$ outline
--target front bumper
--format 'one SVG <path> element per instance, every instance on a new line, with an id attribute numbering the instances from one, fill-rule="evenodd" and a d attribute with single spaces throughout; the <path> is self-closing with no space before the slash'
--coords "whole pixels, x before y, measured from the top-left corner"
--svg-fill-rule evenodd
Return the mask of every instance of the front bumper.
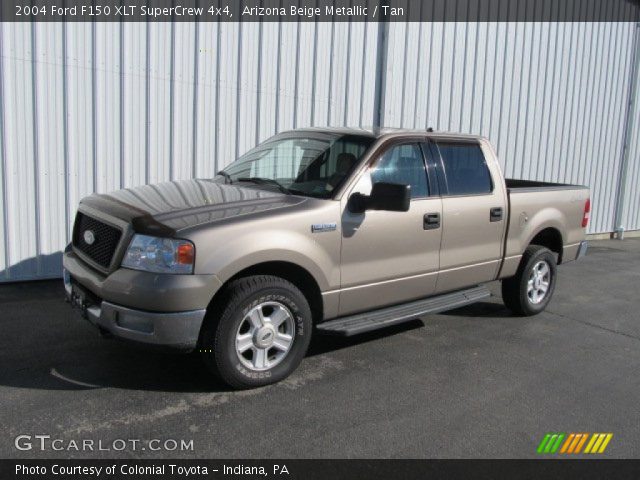
<path id="1" fill-rule="evenodd" d="M 78 308 L 89 322 L 98 327 L 103 331 L 127 340 L 167 347 L 188 351 L 196 347 L 200 330 L 206 311 L 205 309 L 176 312 L 150 312 L 128 308 L 105 301 L 95 301 L 88 300 L 81 286 L 73 284 L 70 273 L 65 270 L 64 277 L 65 295 L 67 300 L 73 307 Z"/>
<path id="2" fill-rule="evenodd" d="M 125 305 L 129 308 L 145 311 L 164 313 L 206 309 L 211 300 L 222 284 L 214 274 L 208 274 L 176 275 L 153 273 L 121 268 L 116 270 L 107 276 L 91 268 L 72 251 L 66 251 L 63 256 L 63 266 L 75 281 L 101 299 L 117 305 Z"/>

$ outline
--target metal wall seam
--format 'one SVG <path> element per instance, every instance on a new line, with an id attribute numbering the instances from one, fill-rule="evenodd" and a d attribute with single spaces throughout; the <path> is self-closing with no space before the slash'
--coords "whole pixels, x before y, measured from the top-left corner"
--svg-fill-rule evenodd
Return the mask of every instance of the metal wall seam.
<path id="1" fill-rule="evenodd" d="M 627 195 L 629 165 L 633 160 L 629 159 L 632 153 L 639 153 L 631 151 L 631 146 L 633 132 L 637 117 L 634 113 L 636 113 L 637 93 L 638 81 L 640 65 L 640 22 L 637 22 L 633 34 L 633 46 L 631 50 L 631 71 L 629 88 L 624 123 L 624 131 L 622 143 L 622 157 L 620 162 L 619 179 L 618 189 L 616 193 L 616 211 L 615 218 L 616 222 L 614 226 L 621 239 L 626 228 L 625 224 L 627 219 L 625 214 L 628 209 L 627 197 L 633 197 L 633 195 Z M 635 188 L 639 188 L 637 184 Z"/>
<path id="2" fill-rule="evenodd" d="M 174 92 L 175 84 L 175 34 L 176 24 L 172 21 L 170 25 L 171 26 L 170 35 L 170 62 L 169 85 L 169 112 L 168 116 L 169 126 L 169 169 L 168 180 L 175 180 L 174 167 L 175 160 L 174 155 L 174 141 L 175 125 L 174 112 L 175 96 Z"/>
<path id="3" fill-rule="evenodd" d="M 191 145 L 193 157 L 191 159 L 191 178 L 197 178 L 198 160 L 198 90 L 198 81 L 200 76 L 199 72 L 200 64 L 200 23 L 198 20 L 193 31 L 193 102 L 191 116 L 192 114 L 191 123 L 192 121 L 191 134 Z"/>
<path id="4" fill-rule="evenodd" d="M 4 23 L 0 21 L 0 203 L 0 207 L 2 210 L 2 225 L 0 225 L 0 243 L 3 253 L 0 257 L 0 279 L 5 281 L 11 279 L 9 267 L 10 266 L 9 251 L 8 224 L 7 213 L 8 208 L 7 187 L 7 170 L 6 163 L 4 121 L 5 113 L 4 78 L 5 68 L 4 64 L 8 56 L 4 52 Z"/>
<path id="5" fill-rule="evenodd" d="M 236 103 L 236 129 L 235 152 L 235 157 L 239 157 L 241 122 L 241 113 L 242 83 L 242 62 L 243 54 L 242 56 L 243 36 L 243 23 L 240 23 L 238 33 L 237 72 L 237 77 L 236 82 L 237 86 Z"/>
<path id="6" fill-rule="evenodd" d="M 599 164 L 596 170 L 596 186 L 598 190 L 606 189 L 606 177 L 600 173 L 606 169 L 606 162 L 611 138 L 615 138 L 613 127 L 614 122 L 611 116 L 617 111 L 612 109 L 617 102 L 605 102 L 604 96 L 600 101 L 598 112 L 595 116 L 596 122 L 594 133 L 597 138 L 597 150 L 594 156 Z M 618 62 L 621 56 L 607 56 L 603 69 L 606 73 L 604 87 L 601 87 L 601 91 L 612 92 L 611 95 L 614 99 L 618 97 L 618 91 L 616 79 Z M 605 190 L 600 207 L 599 217 L 609 217 L 604 220 L 604 228 L 613 228 L 615 214 L 605 207 L 612 200 L 615 188 Z M 617 51 L 618 32 L 622 30 L 618 24 L 608 24 L 609 35 L 606 41 L 607 50 Z M 618 175 L 617 182 L 622 181 Z"/>
<path id="7" fill-rule="evenodd" d="M 62 24 L 61 34 L 62 36 L 62 77 L 63 81 L 62 90 L 63 130 L 62 134 L 63 138 L 64 178 L 64 193 L 65 245 L 71 241 L 71 213 L 69 207 L 70 203 L 69 166 L 68 105 L 68 78 L 67 80 L 68 65 L 67 61 L 68 57 L 67 46 L 66 22 Z M 0 98 L 2 95 L 1 88 L 0 90 Z M 2 107 L 0 104 L 0 111 L 2 111 Z"/>
<path id="8" fill-rule="evenodd" d="M 617 55 L 614 66 L 615 70 L 615 86 L 613 90 L 613 95 L 615 99 L 611 107 L 611 114 L 606 142 L 607 146 L 613 143 L 615 145 L 614 149 L 607 148 L 606 155 L 608 158 L 610 155 L 615 163 L 612 168 L 616 167 L 622 155 L 622 150 L 624 142 L 624 112 L 627 99 L 626 91 L 628 91 L 632 68 L 631 55 L 634 39 L 634 29 L 632 24 L 626 25 L 616 24 L 617 33 L 616 44 L 614 44 L 614 51 L 626 51 L 628 55 Z M 614 203 L 617 196 L 617 184 L 616 187 L 607 193 L 605 200 L 608 204 Z M 610 223 L 607 225 L 612 231 L 615 227 L 615 213 L 614 208 L 608 208 L 611 218 Z M 619 175 L 618 184 L 622 180 Z M 619 39 L 620 45 L 616 45 Z M 606 204 L 603 208 L 607 208 Z"/>
<path id="9" fill-rule="evenodd" d="M 33 122 L 32 126 L 33 144 L 33 167 L 35 215 L 35 231 L 36 275 L 41 277 L 41 247 L 40 216 L 41 212 L 40 205 L 40 185 L 39 178 L 40 170 L 38 134 L 39 119 L 38 112 L 37 85 L 37 52 L 36 29 L 36 22 L 30 24 L 31 36 L 31 56 L 32 60 L 31 69 L 31 80 L 32 110 Z"/>

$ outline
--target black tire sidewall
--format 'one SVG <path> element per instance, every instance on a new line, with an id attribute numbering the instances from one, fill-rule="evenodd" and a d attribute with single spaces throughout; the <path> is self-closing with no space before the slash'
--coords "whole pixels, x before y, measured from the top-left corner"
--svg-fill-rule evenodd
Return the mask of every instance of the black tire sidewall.
<path id="1" fill-rule="evenodd" d="M 525 265 L 520 275 L 520 289 L 519 287 L 520 302 L 524 311 L 530 315 L 536 314 L 542 312 L 546 308 L 552 297 L 555 289 L 557 276 L 557 268 L 555 256 L 550 250 L 544 248 L 535 253 L 528 261 Z M 529 276 L 533 267 L 540 261 L 544 261 L 549 265 L 550 271 L 550 283 L 549 288 L 542 302 L 538 304 L 532 304 L 528 296 L 527 289 Z"/>
<path id="2" fill-rule="evenodd" d="M 312 331 L 311 312 L 307 301 L 299 291 L 283 281 L 280 285 L 259 287 L 254 291 L 242 298 L 231 299 L 230 306 L 233 310 L 225 311 L 222 316 L 215 333 L 214 352 L 217 368 L 224 381 L 236 387 L 252 387 L 264 385 L 276 382 L 286 377 L 296 369 L 306 353 L 309 344 Z M 284 359 L 273 368 L 263 371 L 253 371 L 246 368 L 238 358 L 235 345 L 237 331 L 246 314 L 257 305 L 265 302 L 277 302 L 285 305 L 294 318 L 295 328 L 293 345 Z"/>

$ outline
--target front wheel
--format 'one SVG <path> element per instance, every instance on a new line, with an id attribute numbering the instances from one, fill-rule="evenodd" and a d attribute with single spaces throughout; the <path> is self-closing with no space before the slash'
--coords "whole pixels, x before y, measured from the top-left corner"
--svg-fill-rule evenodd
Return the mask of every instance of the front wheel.
<path id="1" fill-rule="evenodd" d="M 557 267 L 554 254 L 547 248 L 536 245 L 531 245 L 525 251 L 515 276 L 502 281 L 502 295 L 505 305 L 515 314 L 527 316 L 535 315 L 543 311 L 551 299 L 555 288 Z"/>
<path id="2" fill-rule="evenodd" d="M 278 277 L 261 275 L 242 278 L 231 283 L 225 293 L 220 305 L 209 313 L 204 323 L 200 342 L 202 357 L 208 368 L 226 383 L 235 388 L 253 388 L 273 383 L 285 378 L 295 370 L 303 358 L 309 345 L 312 328 L 312 320 L 309 304 L 299 289 L 289 282 Z"/>

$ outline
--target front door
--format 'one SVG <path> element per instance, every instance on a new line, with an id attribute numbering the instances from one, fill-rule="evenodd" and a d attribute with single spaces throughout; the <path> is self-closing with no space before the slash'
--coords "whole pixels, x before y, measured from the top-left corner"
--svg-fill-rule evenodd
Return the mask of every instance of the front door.
<path id="1" fill-rule="evenodd" d="M 343 198 L 340 315 L 344 315 L 428 296 L 435 291 L 439 265 L 439 253 L 441 237 L 440 219 L 442 215 L 442 206 L 435 178 L 428 178 L 423 148 L 418 141 L 407 143 L 396 143 L 385 148 L 347 195 Z M 412 195 L 409 212 L 399 212 L 368 210 L 361 214 L 351 213 L 347 207 L 349 195 L 358 192 L 368 195 L 374 182 L 383 182 L 410 185 Z"/>

